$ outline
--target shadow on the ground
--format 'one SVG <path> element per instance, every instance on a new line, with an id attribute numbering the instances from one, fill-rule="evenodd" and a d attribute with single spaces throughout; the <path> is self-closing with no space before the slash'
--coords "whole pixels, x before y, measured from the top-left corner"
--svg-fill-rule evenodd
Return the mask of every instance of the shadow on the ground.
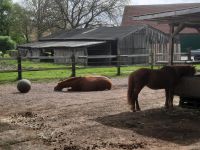
<path id="1" fill-rule="evenodd" d="M 7 123 L 1 122 L 0 122 L 0 133 L 8 130 L 13 130 L 15 128 L 11 125 Z"/>
<path id="2" fill-rule="evenodd" d="M 199 110 L 185 109 L 179 108 L 177 107 L 172 110 L 165 110 L 164 108 L 156 109 L 152 109 L 134 113 L 132 112 L 126 112 L 113 115 L 105 116 L 97 118 L 94 120 L 102 124 L 113 127 L 123 129 L 127 129 L 142 135 L 159 139 L 172 142 L 183 145 L 186 145 L 194 143 L 198 141 L 199 141 L 200 137 L 200 112 Z"/>

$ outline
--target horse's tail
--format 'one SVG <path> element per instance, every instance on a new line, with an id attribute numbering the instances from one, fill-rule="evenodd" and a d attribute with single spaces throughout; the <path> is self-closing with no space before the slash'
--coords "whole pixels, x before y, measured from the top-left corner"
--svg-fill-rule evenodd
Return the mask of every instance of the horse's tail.
<path id="1" fill-rule="evenodd" d="M 134 88 L 134 78 L 133 73 L 129 75 L 128 84 L 128 90 L 127 94 L 128 104 L 133 105 L 134 105 L 135 102 L 133 98 L 133 94 L 134 90 L 133 92 Z"/>

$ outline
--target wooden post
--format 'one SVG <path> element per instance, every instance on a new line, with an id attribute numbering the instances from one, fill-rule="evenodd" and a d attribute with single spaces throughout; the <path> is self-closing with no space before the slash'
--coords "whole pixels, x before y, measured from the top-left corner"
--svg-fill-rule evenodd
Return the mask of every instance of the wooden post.
<path id="1" fill-rule="evenodd" d="M 193 48 L 189 47 L 187 50 L 188 54 L 187 57 L 189 58 L 187 58 L 190 62 L 192 60 L 191 57 L 191 49 Z"/>
<path id="2" fill-rule="evenodd" d="M 117 40 L 117 76 L 121 75 L 120 61 L 120 55 L 119 44 L 119 40 Z"/>
<path id="3" fill-rule="evenodd" d="M 120 55 L 117 55 L 117 76 L 120 76 L 121 74 L 120 61 Z"/>
<path id="4" fill-rule="evenodd" d="M 21 80 L 22 78 L 22 70 L 21 57 L 19 50 L 18 51 L 18 55 L 17 59 L 18 65 L 18 80 Z"/>
<path id="5" fill-rule="evenodd" d="M 110 47 L 108 47 L 109 49 L 109 55 L 112 55 L 112 46 L 111 41 L 108 46 Z M 112 58 L 109 58 L 109 65 L 112 65 Z"/>
<path id="6" fill-rule="evenodd" d="M 151 61 L 151 69 L 153 69 L 154 65 L 154 56 L 153 49 L 151 49 L 150 55 L 151 59 L 150 57 Z"/>
<path id="7" fill-rule="evenodd" d="M 180 23 L 176 29 L 175 31 L 174 28 L 174 24 L 170 24 L 170 34 L 169 49 L 169 65 L 173 65 L 173 61 L 174 51 L 174 40 L 175 36 L 181 32 L 185 27 L 186 26 L 182 23 Z"/>
<path id="8" fill-rule="evenodd" d="M 169 62 L 168 61 L 169 65 L 173 65 L 173 61 L 174 49 L 174 35 L 173 37 L 174 31 L 174 25 L 172 24 L 170 24 L 170 33 L 169 46 L 169 60 L 168 58 Z"/>
<path id="9" fill-rule="evenodd" d="M 72 65 L 72 72 L 71 77 L 75 77 L 76 75 L 76 65 L 74 52 L 71 57 Z"/>

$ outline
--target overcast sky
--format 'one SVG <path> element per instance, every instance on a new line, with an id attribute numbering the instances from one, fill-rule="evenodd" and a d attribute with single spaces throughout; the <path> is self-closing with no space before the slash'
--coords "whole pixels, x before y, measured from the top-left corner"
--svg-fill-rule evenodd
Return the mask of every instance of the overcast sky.
<path id="1" fill-rule="evenodd" d="M 180 3 L 200 3 L 200 0 L 131 0 L 131 4 L 134 5 L 142 5 L 157 4 L 165 4 Z"/>
<path id="2" fill-rule="evenodd" d="M 157 4 L 163 4 L 178 3 L 200 3 L 200 0 L 131 0 L 131 4 L 134 5 L 142 5 Z M 13 0 L 14 2 L 18 2 L 22 0 Z"/>

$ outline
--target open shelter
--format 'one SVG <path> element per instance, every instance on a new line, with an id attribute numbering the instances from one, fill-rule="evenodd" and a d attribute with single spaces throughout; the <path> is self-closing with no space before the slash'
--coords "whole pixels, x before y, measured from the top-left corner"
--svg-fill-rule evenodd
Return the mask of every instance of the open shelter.
<path id="1" fill-rule="evenodd" d="M 174 42 L 175 36 L 179 34 L 184 28 L 189 27 L 187 28 L 192 28 L 199 32 L 200 34 L 200 6 L 198 6 L 194 7 L 180 10 L 171 11 L 156 13 L 149 14 L 137 16 L 133 16 L 133 20 L 144 20 L 155 21 L 161 24 L 168 24 L 170 28 L 170 32 L 169 49 L 169 64 L 171 65 L 173 64 L 174 52 Z"/>

